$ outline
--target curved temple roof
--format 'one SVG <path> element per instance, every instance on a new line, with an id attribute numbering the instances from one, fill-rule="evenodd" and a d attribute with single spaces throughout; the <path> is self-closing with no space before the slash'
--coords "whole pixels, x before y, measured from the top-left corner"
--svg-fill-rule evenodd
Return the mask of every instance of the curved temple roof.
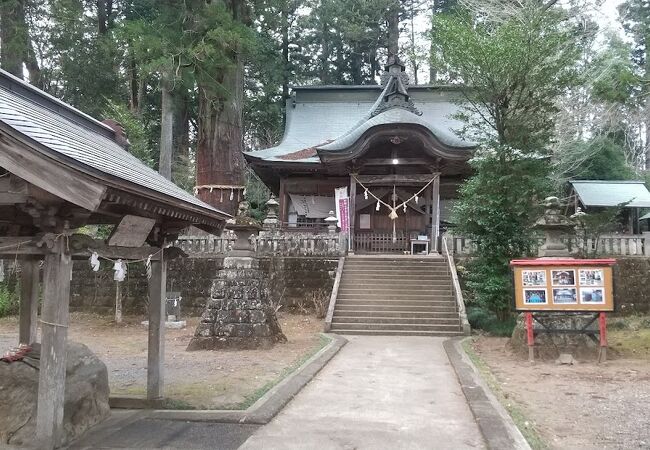
<path id="1" fill-rule="evenodd" d="M 457 100 L 461 97 L 457 87 L 449 86 L 408 86 L 408 79 L 400 62 L 393 62 L 382 77 L 382 86 L 314 86 L 294 88 L 294 97 L 287 105 L 287 123 L 283 140 L 278 146 L 246 153 L 246 159 L 289 163 L 320 163 L 319 153 L 335 153 L 349 148 L 371 129 L 379 126 L 404 124 L 419 126 L 431 133 L 440 143 L 453 149 L 464 150 L 472 149 L 477 144 L 460 139 L 457 134 L 464 124 L 452 116 L 460 110 Z"/>

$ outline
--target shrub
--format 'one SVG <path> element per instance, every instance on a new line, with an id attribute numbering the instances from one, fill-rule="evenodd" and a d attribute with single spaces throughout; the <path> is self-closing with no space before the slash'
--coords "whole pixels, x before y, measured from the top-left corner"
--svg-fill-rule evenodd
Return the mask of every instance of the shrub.
<path id="1" fill-rule="evenodd" d="M 469 307 L 467 310 L 468 319 L 473 329 L 480 329 L 492 335 L 496 336 L 507 337 L 511 336 L 516 324 L 516 319 L 513 317 L 509 317 L 504 320 L 499 319 L 494 313 L 486 309 L 479 307 Z"/>

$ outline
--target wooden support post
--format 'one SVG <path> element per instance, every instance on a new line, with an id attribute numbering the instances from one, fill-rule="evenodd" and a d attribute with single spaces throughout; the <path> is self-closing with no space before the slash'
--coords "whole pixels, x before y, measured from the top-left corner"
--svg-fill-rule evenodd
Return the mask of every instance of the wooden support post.
<path id="1" fill-rule="evenodd" d="M 147 385 L 147 399 L 153 400 L 162 398 L 164 393 L 164 347 L 166 292 L 166 261 L 161 257 L 161 261 L 151 261 L 151 270 L 152 274 L 149 283 L 149 313 L 148 346 Z"/>
<path id="2" fill-rule="evenodd" d="M 43 303 L 41 316 L 42 330 L 42 339 L 37 408 L 36 433 L 39 449 L 50 449 L 61 444 L 64 413 L 66 362 L 66 349 L 69 313 L 70 284 L 72 265 L 71 258 L 66 252 L 65 240 L 60 237 L 56 242 L 52 253 L 45 256 L 43 283 Z"/>
<path id="3" fill-rule="evenodd" d="M 608 345 L 607 340 L 606 317 L 606 312 L 599 312 L 599 328 L 600 344 L 600 348 L 598 362 L 605 362 L 607 359 L 607 349 Z"/>
<path id="4" fill-rule="evenodd" d="M 534 362 L 534 334 L 533 317 L 531 312 L 525 312 L 525 325 L 527 333 L 527 342 L 529 353 L 528 358 L 529 362 Z"/>
<path id="5" fill-rule="evenodd" d="M 19 340 L 19 344 L 31 344 L 37 342 L 37 324 L 38 312 L 39 290 L 39 261 L 28 259 L 21 262 L 21 286 L 20 309 Z"/>
<path id="6" fill-rule="evenodd" d="M 355 232 L 356 204 L 356 181 L 353 176 L 350 176 L 349 208 L 349 251 L 354 253 L 354 236 Z"/>
<path id="7" fill-rule="evenodd" d="M 440 188 L 440 176 L 438 175 L 432 184 L 432 208 L 431 215 L 432 226 L 431 233 L 431 252 L 439 252 L 438 244 L 439 226 L 439 204 L 440 200 L 439 196 Z"/>
<path id="8" fill-rule="evenodd" d="M 286 182 L 284 178 L 280 178 L 279 196 L 280 210 L 280 216 L 281 228 L 284 228 L 288 226 L 289 197 L 286 191 Z"/>

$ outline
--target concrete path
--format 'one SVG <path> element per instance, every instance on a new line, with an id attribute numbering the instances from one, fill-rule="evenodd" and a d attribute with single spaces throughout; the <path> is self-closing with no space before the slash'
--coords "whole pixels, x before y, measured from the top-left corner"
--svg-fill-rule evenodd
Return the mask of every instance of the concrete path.
<path id="1" fill-rule="evenodd" d="M 445 338 L 388 336 L 349 336 L 349 342 L 317 376 L 289 405 L 268 424 L 258 429 L 240 448 L 248 450 L 299 449 L 392 449 L 468 449 L 485 448 L 485 444 L 442 345 Z"/>

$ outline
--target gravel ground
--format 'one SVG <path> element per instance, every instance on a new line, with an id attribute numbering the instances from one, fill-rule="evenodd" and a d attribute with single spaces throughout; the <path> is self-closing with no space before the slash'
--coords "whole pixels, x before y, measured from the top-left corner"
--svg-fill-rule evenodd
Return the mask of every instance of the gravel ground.
<path id="1" fill-rule="evenodd" d="M 627 449 L 650 448 L 650 359 L 615 359 L 599 365 L 594 361 L 585 361 L 572 365 L 558 365 L 551 361 L 537 361 L 532 364 L 513 355 L 506 346 L 508 338 L 497 338 L 481 336 L 472 345 L 478 356 L 487 363 L 498 382 L 505 396 L 521 407 L 523 413 L 550 447 L 554 449 Z"/>
<path id="2" fill-rule="evenodd" d="M 167 330 L 165 342 L 165 387 L 167 396 L 178 407 L 191 407 L 201 409 L 213 409 L 245 407 L 260 389 L 286 374 L 287 370 L 318 349 L 322 344 L 319 334 L 323 328 L 323 321 L 312 316 L 278 313 L 278 319 L 289 343 L 277 344 L 272 350 L 226 351 L 208 351 L 186 352 L 185 349 L 191 338 L 200 318 L 189 318 L 187 328 L 183 330 Z M 72 313 L 68 339 L 85 344 L 107 364 L 112 395 L 145 395 L 146 384 L 147 331 L 140 323 L 144 317 L 126 317 L 121 325 L 115 325 L 110 317 L 79 313 Z M 2 352 L 15 346 L 17 341 L 18 325 L 16 317 L 0 319 L 0 348 Z"/>

